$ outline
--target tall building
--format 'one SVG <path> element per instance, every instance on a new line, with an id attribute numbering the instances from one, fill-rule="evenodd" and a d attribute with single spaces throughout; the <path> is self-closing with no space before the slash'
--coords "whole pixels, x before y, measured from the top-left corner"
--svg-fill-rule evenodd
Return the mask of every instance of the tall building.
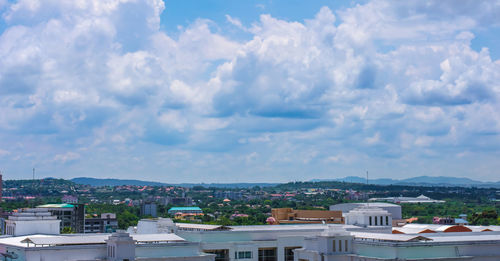
<path id="1" fill-rule="evenodd" d="M 156 203 L 150 202 L 146 203 L 143 203 L 141 206 L 141 213 L 139 213 L 143 216 L 147 216 L 156 217 L 158 216 L 157 211 L 157 207 Z"/>
<path id="2" fill-rule="evenodd" d="M 108 233 L 115 232 L 118 228 L 118 221 L 115 213 L 102 213 L 99 217 L 89 218 L 85 218 L 84 234 L 85 233 Z"/>
<path id="3" fill-rule="evenodd" d="M 3 190 L 3 177 L 1 173 L 0 174 L 0 202 L 2 202 Z"/>
<path id="4" fill-rule="evenodd" d="M 71 228 L 73 232 L 78 233 L 84 233 L 85 208 L 83 204 L 46 204 L 44 205 L 37 206 L 37 208 L 42 208 L 46 209 L 58 218 L 61 222 L 61 231 L 66 227 Z"/>

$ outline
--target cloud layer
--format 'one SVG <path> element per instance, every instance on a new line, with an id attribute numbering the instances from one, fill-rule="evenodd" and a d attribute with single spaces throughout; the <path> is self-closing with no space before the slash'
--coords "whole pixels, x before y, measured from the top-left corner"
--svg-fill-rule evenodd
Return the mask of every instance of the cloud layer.
<path id="1" fill-rule="evenodd" d="M 246 25 L 231 13 L 226 16 L 228 24 L 240 32 L 233 34 L 220 30 L 220 24 L 201 18 L 176 33 L 161 31 L 160 13 L 168 11 L 161 0 L 38 1 L 23 0 L 13 3 L 0 3 L 5 28 L 0 37 L 0 163 L 8 178 L 28 177 L 32 166 L 49 176 L 72 177 L 79 175 L 152 179 L 169 182 L 198 181 L 281 181 L 336 177 L 362 173 L 366 168 L 382 177 L 399 177 L 403 175 L 455 175 L 495 180 L 500 146 L 500 60 L 492 60 L 487 46 L 477 51 L 470 46 L 476 30 L 488 30 L 499 27 L 500 1 L 463 1 L 459 7 L 454 1 L 390 1 L 376 0 L 341 10 L 320 9 L 315 16 L 302 21 L 290 21 L 263 14 L 252 24 Z"/>

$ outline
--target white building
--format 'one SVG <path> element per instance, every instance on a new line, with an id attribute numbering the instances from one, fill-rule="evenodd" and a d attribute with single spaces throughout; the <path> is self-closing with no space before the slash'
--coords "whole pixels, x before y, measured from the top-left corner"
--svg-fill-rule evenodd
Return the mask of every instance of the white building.
<path id="1" fill-rule="evenodd" d="M 159 218 L 155 219 L 142 219 L 135 228 L 129 228 L 128 231 L 130 233 L 144 234 L 161 233 L 174 233 L 177 231 L 177 227 L 172 220 L 173 219 L 167 218 Z"/>
<path id="2" fill-rule="evenodd" d="M 445 229 L 429 234 L 392 234 L 391 219 L 391 214 L 384 210 L 370 206 L 358 208 L 351 211 L 353 221 L 360 217 L 362 221 L 357 221 L 357 225 L 330 224 L 328 225 L 318 224 L 270 225 L 246 226 L 225 226 L 177 223 L 174 229 L 169 222 L 169 230 L 177 230 L 176 234 L 189 241 L 199 243 L 202 252 L 216 254 L 216 261 L 235 261 L 239 260 L 250 261 L 288 261 L 292 260 L 303 261 L 347 260 L 352 261 L 405 260 L 500 260 L 500 231 L 495 227 L 470 230 L 479 232 L 451 232 Z M 141 220 L 138 226 L 134 231 L 140 234 L 143 221 L 148 223 L 148 228 L 163 227 L 151 225 L 159 220 Z M 476 245 L 480 251 L 473 251 Z M 372 225 L 368 222 L 371 215 Z M 375 225 L 375 215 L 378 221 Z"/>
<path id="3" fill-rule="evenodd" d="M 295 252 L 294 260 L 316 260 L 320 261 L 331 260 L 351 260 L 350 256 L 352 252 L 352 246 L 354 237 L 348 232 L 342 228 L 328 227 L 324 232 L 316 236 L 306 238 L 303 248 L 297 249 L 293 252 Z"/>
<path id="4" fill-rule="evenodd" d="M 383 209 L 375 207 L 369 206 L 363 206 L 354 209 L 350 211 L 344 215 L 345 219 L 345 223 L 348 225 L 353 225 L 366 227 L 369 226 L 381 226 L 392 227 L 392 219 L 391 214 L 387 211 Z"/>
<path id="5" fill-rule="evenodd" d="M 203 252 L 207 253 L 211 253 L 216 255 L 215 261 L 226 261 L 243 259 L 246 261 L 270 260 L 285 261 L 293 260 L 293 250 L 303 246 L 305 238 L 312 235 L 316 235 L 323 232 L 326 226 L 322 224 L 266 225 L 244 226 L 224 226 L 197 224 L 175 223 L 175 228 L 171 227 L 173 223 L 166 221 L 166 219 L 150 219 L 148 220 L 140 220 L 137 227 L 129 229 L 129 232 L 134 232 L 139 234 L 144 232 L 153 233 L 160 232 L 156 228 L 169 231 L 175 230 L 177 234 L 188 241 L 199 243 Z M 381 226 L 364 227 L 360 226 L 337 224 L 332 224 L 331 226 L 339 227 L 349 231 L 367 231 L 381 233 L 391 233 L 391 227 Z"/>
<path id="6" fill-rule="evenodd" d="M 18 237 L 12 237 L 0 238 L 0 255 L 9 258 L 5 260 L 24 261 L 125 261 L 175 261 L 182 260 L 205 261 L 214 261 L 215 255 L 200 252 L 199 243 L 189 242 L 174 234 L 138 234 L 130 236 L 126 233 L 122 233 L 106 234 L 94 234 L 90 235 L 86 234 L 60 235 L 34 235 Z"/>
<path id="7" fill-rule="evenodd" d="M 378 202 L 372 202 L 370 203 L 344 203 L 333 205 L 331 205 L 329 209 L 332 211 L 342 211 L 342 213 L 347 213 L 352 210 L 359 207 L 366 206 L 370 206 L 379 208 L 383 209 L 387 211 L 391 214 L 392 218 L 393 219 L 397 220 L 402 219 L 402 210 L 400 205 L 390 203 Z"/>
<path id="8" fill-rule="evenodd" d="M 61 220 L 58 220 L 57 217 L 52 215 L 47 209 L 39 208 L 34 208 L 30 209 L 20 209 L 16 212 L 12 213 L 5 222 L 6 226 L 6 234 L 8 235 L 19 236 L 33 234 L 50 234 L 54 235 L 60 233 L 60 226 Z"/>
<path id="9" fill-rule="evenodd" d="M 500 260 L 500 232 L 437 233 L 405 235 L 397 234 L 386 234 L 338 231 L 334 228 L 329 228 L 322 234 L 306 238 L 304 247 L 295 250 L 294 261 L 361 261 L 406 260 L 432 261 L 443 260 L 451 261 L 468 260 L 487 261 Z"/>
<path id="10" fill-rule="evenodd" d="M 3 255 L 7 260 L 24 261 L 118 261 L 132 260 L 141 261 L 175 261 L 179 260 L 250 261 L 375 261 L 388 260 L 451 261 L 468 260 L 487 261 L 500 260 L 500 231 L 495 227 L 480 227 L 462 232 L 456 228 L 429 227 L 435 229 L 432 233 L 423 231 L 423 227 L 408 226 L 404 234 L 394 234 L 389 222 L 385 221 L 385 216 L 390 217 L 390 213 L 382 209 L 370 207 L 362 207 L 350 211 L 354 220 L 361 216 L 356 225 L 342 224 L 309 224 L 242 226 L 224 226 L 197 224 L 176 224 L 168 219 L 141 220 L 137 227 L 129 229 L 130 233 L 53 235 L 34 235 L 0 238 L 0 259 Z M 383 220 L 376 224 L 374 216 Z M 371 227 L 369 217 L 373 217 Z"/>

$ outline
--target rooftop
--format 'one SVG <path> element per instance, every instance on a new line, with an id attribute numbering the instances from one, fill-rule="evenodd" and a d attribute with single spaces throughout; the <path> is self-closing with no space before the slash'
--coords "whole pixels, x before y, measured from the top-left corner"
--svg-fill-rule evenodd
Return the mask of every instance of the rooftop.
<path id="1" fill-rule="evenodd" d="M 168 210 L 170 211 L 200 211 L 202 210 L 198 207 L 173 207 Z"/>
<path id="2" fill-rule="evenodd" d="M 36 207 L 38 208 L 72 208 L 75 206 L 71 204 L 43 204 L 45 205 L 40 205 Z"/>
<path id="3" fill-rule="evenodd" d="M 391 203 L 379 202 L 356 202 L 354 203 L 343 203 L 332 205 L 333 206 L 350 205 L 358 205 L 378 207 L 400 207 L 400 205 Z"/>
<path id="4" fill-rule="evenodd" d="M 53 246 L 76 245 L 104 244 L 111 234 L 90 234 L 86 235 L 82 234 L 75 234 L 73 235 L 36 235 L 0 238 L 0 244 L 4 244 L 9 245 L 23 247 L 44 247 Z M 185 242 L 184 239 L 174 234 L 168 233 L 163 233 L 161 234 L 131 234 L 131 237 L 135 240 L 137 244 L 154 243 L 183 242 Z"/>

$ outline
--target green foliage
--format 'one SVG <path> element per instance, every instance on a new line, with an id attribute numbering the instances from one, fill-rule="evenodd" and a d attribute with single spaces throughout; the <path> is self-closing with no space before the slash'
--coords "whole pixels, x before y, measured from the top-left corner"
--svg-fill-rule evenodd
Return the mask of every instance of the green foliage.
<path id="1" fill-rule="evenodd" d="M 126 210 L 117 216 L 118 221 L 118 225 L 120 229 L 126 229 L 131 226 L 136 226 L 139 220 L 139 217 L 136 215 L 132 213 L 127 210 Z"/>
<path id="2" fill-rule="evenodd" d="M 403 218 L 418 217 L 418 223 L 432 223 L 432 218 L 436 216 L 441 217 L 457 217 L 461 214 L 465 214 L 468 216 L 468 220 L 471 225 L 492 225 L 499 224 L 497 214 L 500 209 L 500 205 L 498 204 L 470 202 L 470 199 L 464 199 L 446 199 L 446 203 L 432 204 L 434 203 L 410 204 L 402 204 L 402 212 Z"/>
<path id="3" fill-rule="evenodd" d="M 72 234 L 76 232 L 71 228 L 73 227 L 63 227 L 62 231 L 61 229 L 61 234 Z"/>
<path id="4" fill-rule="evenodd" d="M 497 211 L 493 209 L 488 209 L 481 212 L 473 213 L 469 218 L 471 224 L 476 225 L 500 225 L 499 219 L 498 216 Z"/>

